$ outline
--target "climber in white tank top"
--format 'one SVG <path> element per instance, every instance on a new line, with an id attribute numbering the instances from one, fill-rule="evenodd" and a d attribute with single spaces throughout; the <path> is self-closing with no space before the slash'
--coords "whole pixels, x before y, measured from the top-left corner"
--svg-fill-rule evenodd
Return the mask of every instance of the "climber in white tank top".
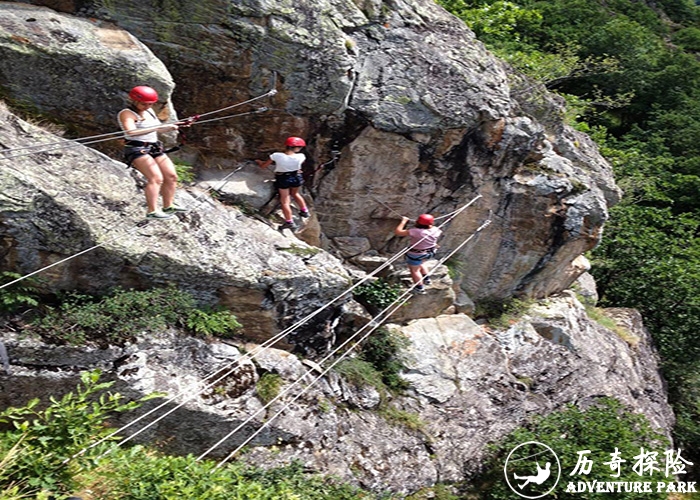
<path id="1" fill-rule="evenodd" d="M 149 86 L 136 86 L 129 93 L 131 106 L 119 112 L 118 117 L 120 126 L 125 132 L 125 161 L 144 175 L 147 180 L 145 192 L 148 209 L 146 217 L 156 219 L 170 218 L 177 212 L 184 212 L 188 210 L 175 204 L 174 200 L 178 178 L 174 165 L 163 149 L 162 144 L 158 140 L 158 132 L 167 132 L 177 130 L 178 124 L 161 124 L 155 113 L 151 108 L 158 100 L 157 92 Z M 162 196 L 163 210 L 157 210 L 158 196 Z"/>
<path id="2" fill-rule="evenodd" d="M 279 226 L 279 229 L 298 229 L 293 219 L 291 200 L 294 200 L 299 209 L 299 216 L 307 219 L 310 215 L 306 203 L 299 190 L 303 183 L 302 166 L 306 158 L 304 154 L 300 153 L 301 149 L 307 145 L 301 137 L 288 137 L 285 142 L 285 152 L 273 152 L 267 160 L 255 160 L 261 168 L 266 168 L 275 163 L 275 186 L 278 190 L 283 215 L 285 222 Z"/>

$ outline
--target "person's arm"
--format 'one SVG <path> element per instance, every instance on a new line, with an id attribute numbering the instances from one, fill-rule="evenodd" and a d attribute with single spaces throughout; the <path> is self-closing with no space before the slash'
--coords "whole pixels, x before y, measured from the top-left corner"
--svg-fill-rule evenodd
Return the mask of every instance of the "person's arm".
<path id="1" fill-rule="evenodd" d="M 394 231 L 394 235 L 403 237 L 409 235 L 409 231 L 405 229 L 406 224 L 407 224 L 410 219 L 406 217 L 402 217 L 402 219 L 395 229 Z"/>
<path id="2" fill-rule="evenodd" d="M 436 229 L 440 232 L 439 233 L 437 240 L 438 242 L 444 236 L 444 232 L 440 229 L 438 228 Z M 440 248 L 439 242 L 438 244 L 436 241 L 435 249 Z"/>
<path id="3" fill-rule="evenodd" d="M 269 166 L 274 162 L 270 159 L 264 161 L 259 159 L 255 159 L 256 163 L 262 168 L 264 169 L 269 167 Z"/>

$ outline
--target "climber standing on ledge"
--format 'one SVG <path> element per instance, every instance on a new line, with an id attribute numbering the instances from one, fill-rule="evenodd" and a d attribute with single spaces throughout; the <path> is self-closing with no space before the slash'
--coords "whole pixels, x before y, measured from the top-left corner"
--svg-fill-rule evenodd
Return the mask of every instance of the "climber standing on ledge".
<path id="1" fill-rule="evenodd" d="M 158 139 L 158 132 L 170 132 L 178 129 L 178 124 L 167 124 L 163 125 L 151 108 L 158 100 L 158 94 L 153 88 L 146 86 L 135 86 L 129 93 L 130 106 L 118 112 L 118 119 L 120 126 L 125 132 L 126 140 L 124 151 L 126 164 L 133 167 L 145 176 L 147 180 L 145 194 L 148 208 L 146 217 L 150 219 L 164 219 L 172 217 L 176 212 L 185 212 L 188 210 L 175 204 L 174 199 L 178 179 L 174 164 L 164 151 L 162 143 Z M 157 210 L 157 201 L 162 194 L 163 210 Z"/>
<path id="2" fill-rule="evenodd" d="M 408 265 L 412 280 L 415 285 L 413 289 L 414 293 L 421 294 L 425 294 L 424 285 L 430 285 L 431 281 L 426 268 L 424 262 L 434 257 L 436 251 L 438 247 L 437 241 L 442 234 L 442 230 L 433 226 L 434 222 L 434 217 L 429 214 L 422 214 L 418 218 L 413 228 L 406 229 L 409 218 L 403 216 L 401 221 L 394 230 L 395 235 L 403 237 L 410 236 L 410 249 L 406 255 L 406 260 Z"/>
<path id="3" fill-rule="evenodd" d="M 285 222 L 279 226 L 279 230 L 288 229 L 295 230 L 297 227 L 293 220 L 291 205 L 291 198 L 293 198 L 300 211 L 299 215 L 303 218 L 309 218 L 309 213 L 305 201 L 299 192 L 299 188 L 303 184 L 302 165 L 306 158 L 304 154 L 300 153 L 301 149 L 307 145 L 301 137 L 288 137 L 285 142 L 285 152 L 273 152 L 267 161 L 255 160 L 261 168 L 267 168 L 270 164 L 275 163 L 275 186 L 279 191 L 280 202 Z"/>

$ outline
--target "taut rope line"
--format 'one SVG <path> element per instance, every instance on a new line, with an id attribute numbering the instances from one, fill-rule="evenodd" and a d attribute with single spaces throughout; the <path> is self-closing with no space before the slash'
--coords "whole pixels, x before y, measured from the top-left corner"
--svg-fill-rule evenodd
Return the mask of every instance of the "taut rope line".
<path id="1" fill-rule="evenodd" d="M 93 137 L 82 138 L 53 143 L 48 143 L 51 147 L 23 153 L 0 157 L 0 161 L 37 154 L 78 147 L 116 139 L 125 139 L 131 137 L 123 131 L 109 133 L 102 136 L 110 135 L 111 137 L 102 138 L 85 142 L 75 142 L 82 140 L 90 139 Z M 190 122 L 187 126 L 195 125 L 195 124 L 212 122 L 226 119 L 245 116 L 265 112 L 269 109 L 265 107 L 261 107 L 256 110 L 248 112 L 235 114 L 217 118 L 213 118 L 206 120 Z M 26 149 L 44 146 L 48 144 L 41 144 L 22 148 L 13 148 L 16 150 Z M 0 153 L 6 153 L 12 150 L 0 150 Z M 187 122 L 185 120 L 172 123 L 178 124 Z M 159 126 L 168 125 L 168 123 L 164 123 Z M 95 137 L 102 137 L 100 136 L 92 136 Z"/>
<path id="2" fill-rule="evenodd" d="M 0 150 L 2 154 L 18 151 L 30 150 L 36 148 L 45 148 L 48 146 L 56 146 L 45 150 L 32 151 L 23 154 L 0 157 L 0 160 L 7 159 L 60 149 L 75 147 L 73 144 L 63 146 L 65 142 L 72 143 L 78 141 L 91 141 L 78 144 L 91 144 L 113 139 L 126 138 L 127 136 L 123 130 L 113 132 L 73 139 L 62 139 L 58 141 L 27 146 Z M 242 102 L 201 114 L 192 116 L 172 123 L 179 124 L 186 124 L 191 125 L 197 123 L 204 123 L 266 111 L 268 111 L 267 107 L 260 108 L 255 111 L 247 113 L 230 115 L 219 118 L 200 121 L 201 117 L 208 116 L 239 107 L 276 94 L 277 90 L 274 88 L 265 93 Z M 161 125 L 166 125 L 169 123 L 165 123 Z"/>
<path id="3" fill-rule="evenodd" d="M 136 222 L 132 227 L 128 229 L 126 233 L 93 246 L 49 265 L 27 274 L 7 283 L 0 285 L 0 290 L 5 288 L 60 264 L 64 263 L 72 259 L 117 240 L 130 233 L 135 229 L 144 227 L 153 221 L 151 221 L 147 219 Z M 194 202 L 199 202 L 201 203 L 203 195 L 215 189 L 214 187 L 210 187 L 194 198 Z M 240 170 L 241 167 L 231 172 L 221 181 L 222 185 L 234 174 Z M 121 222 L 108 229 L 107 232 L 111 232 L 124 223 Z"/>
<path id="4" fill-rule="evenodd" d="M 219 468 L 252 440 L 277 417 L 283 413 L 293 403 L 305 393 L 362 342 L 368 338 L 371 333 L 381 326 L 382 322 L 392 314 L 408 300 L 412 291 L 417 284 L 414 284 L 369 322 L 324 358 L 319 364 L 324 363 L 361 333 L 365 329 L 370 326 L 369 330 L 346 351 L 342 354 L 296 395 L 289 401 L 274 415 L 266 420 L 262 426 L 235 449 L 224 459 L 218 463 L 214 470 Z M 240 430 L 261 412 L 269 408 L 272 404 L 280 399 L 312 372 L 311 368 L 279 394 L 215 444 L 196 459 L 200 460 L 226 441 L 230 437 Z M 466 239 L 446 256 L 439 260 L 437 265 L 428 272 L 427 276 L 431 275 L 438 266 L 443 264 L 477 235 L 481 231 L 491 223 L 490 218 L 480 226 Z"/>
<path id="5" fill-rule="evenodd" d="M 123 445 L 197 397 L 220 381 L 232 374 L 242 362 L 255 356 L 280 340 L 320 313 L 391 264 L 421 242 L 422 238 L 414 244 L 401 250 L 372 272 L 327 303 L 253 349 L 206 376 L 202 381 L 206 381 L 225 370 L 225 373 L 206 385 L 200 390 L 193 393 L 189 391 L 183 391 L 171 397 L 162 403 L 118 429 L 87 447 L 65 460 L 65 462 L 83 454 L 90 449 L 95 447 L 171 403 L 183 395 L 188 394 L 187 398 L 134 433 L 115 444 L 116 447 Z M 454 213 L 454 217 L 470 206 L 483 196 L 478 195 Z M 111 452 L 113 448 L 100 455 L 99 459 Z M 448 223 L 448 220 L 439 227 Z"/>

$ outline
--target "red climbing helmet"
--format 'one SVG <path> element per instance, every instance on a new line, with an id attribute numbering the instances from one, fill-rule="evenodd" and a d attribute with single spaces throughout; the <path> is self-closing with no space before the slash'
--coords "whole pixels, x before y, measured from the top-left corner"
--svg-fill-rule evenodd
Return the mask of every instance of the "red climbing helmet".
<path id="1" fill-rule="evenodd" d="M 306 145 L 305 141 L 301 138 L 292 136 L 293 137 L 288 137 L 285 142 L 285 146 L 290 147 L 305 147 Z"/>
<path id="2" fill-rule="evenodd" d="M 417 224 L 428 226 L 433 225 L 434 221 L 434 217 L 432 215 L 428 214 L 421 214 L 418 218 L 416 222 L 417 222 Z"/>
<path id="3" fill-rule="evenodd" d="M 149 104 L 155 104 L 158 100 L 158 95 L 156 91 L 152 88 L 147 86 L 135 86 L 129 93 L 129 98 L 135 101 L 144 103 Z"/>

